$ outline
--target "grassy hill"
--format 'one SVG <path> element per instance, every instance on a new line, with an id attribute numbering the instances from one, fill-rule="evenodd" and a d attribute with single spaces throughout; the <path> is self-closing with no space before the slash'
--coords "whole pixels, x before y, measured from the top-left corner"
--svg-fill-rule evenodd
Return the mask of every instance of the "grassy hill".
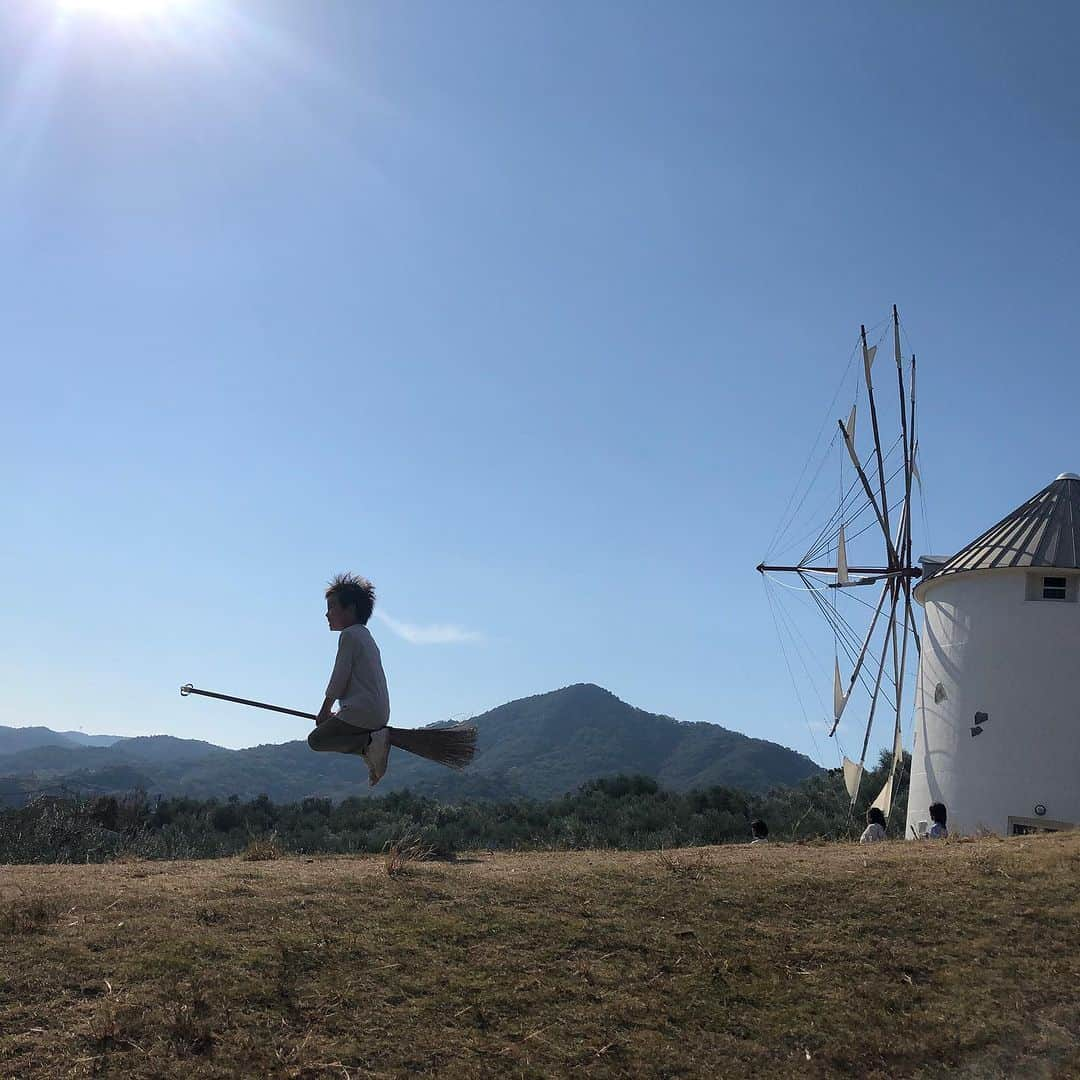
<path id="1" fill-rule="evenodd" d="M 0 937 L 5 959 L 0 989 L 0 1075 L 34 1080 L 66 1075 L 123 1075 L 133 1079 L 227 1076 L 334 1078 L 377 1076 L 814 1077 L 1044 1077 L 1080 1075 L 1080 834 L 967 842 L 741 846 L 661 853 L 575 853 L 481 856 L 454 864 L 411 863 L 392 876 L 380 856 L 11 867 L 0 877 Z"/>
<path id="2" fill-rule="evenodd" d="M 395 752 L 379 793 L 407 789 L 447 799 L 549 797 L 572 791 L 590 779 L 619 773 L 648 775 L 675 791 L 724 785 L 754 792 L 797 782 L 822 771 L 809 758 L 777 744 L 751 738 L 708 723 L 685 723 L 637 709 L 596 685 L 581 684 L 505 704 L 473 719 L 479 731 L 477 759 L 462 775 L 404 753 Z M 34 790 L 112 791 L 110 777 L 122 776 L 152 794 L 252 798 L 264 793 L 277 802 L 292 802 L 312 795 L 339 799 L 368 792 L 363 762 L 343 755 L 312 753 L 303 741 L 232 751 L 204 742 L 162 736 L 120 740 L 107 747 L 80 746 L 56 740 L 55 746 L 42 742 L 44 728 L 37 731 L 28 748 L 0 749 L 0 793 Z"/>

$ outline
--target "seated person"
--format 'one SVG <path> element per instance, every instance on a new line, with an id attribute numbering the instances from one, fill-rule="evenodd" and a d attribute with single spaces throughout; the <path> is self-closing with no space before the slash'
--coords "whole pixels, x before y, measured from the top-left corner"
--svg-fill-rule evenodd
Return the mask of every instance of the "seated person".
<path id="1" fill-rule="evenodd" d="M 947 809 L 943 803 L 938 802 L 929 806 L 929 813 L 932 823 L 926 837 L 933 839 L 948 838 L 947 819 Z"/>
<path id="2" fill-rule="evenodd" d="M 767 824 L 762 820 L 758 819 L 751 822 L 751 831 L 753 838 L 750 844 L 766 843 L 769 831 Z"/>
<path id="3" fill-rule="evenodd" d="M 867 825 L 860 838 L 859 842 L 865 844 L 886 840 L 886 821 L 883 811 L 876 807 L 871 807 L 867 812 L 866 817 Z"/>

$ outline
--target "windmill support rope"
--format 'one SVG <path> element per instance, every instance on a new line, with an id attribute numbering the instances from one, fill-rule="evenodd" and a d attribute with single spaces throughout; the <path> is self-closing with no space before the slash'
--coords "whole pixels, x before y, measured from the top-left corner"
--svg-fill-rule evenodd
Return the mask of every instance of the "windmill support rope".
<path id="1" fill-rule="evenodd" d="M 767 549 L 766 558 L 787 540 L 787 536 L 792 528 L 806 498 L 813 486 L 814 480 L 809 484 L 795 509 L 791 508 L 799 492 L 804 478 L 816 454 L 823 435 L 828 426 L 828 421 L 861 348 L 861 337 L 850 351 L 843 375 L 828 407 L 825 411 L 825 418 L 822 422 L 814 441 L 812 450 L 804 463 L 798 479 L 789 497 L 783 513 Z M 888 322 L 887 317 L 870 327 L 871 335 Z M 815 480 L 823 467 L 826 457 L 823 453 L 821 462 L 815 472 Z M 829 444 L 829 449 L 835 444 L 835 433 L 833 439 Z"/>
<path id="2" fill-rule="evenodd" d="M 807 471 L 828 426 L 830 417 L 853 365 L 859 348 L 857 343 L 851 350 L 845 370 L 829 405 L 816 435 L 812 449 L 804 464 L 786 505 L 778 525 L 766 551 L 771 554 L 785 539 L 788 532 L 792 527 L 806 496 L 813 485 L 813 481 L 808 486 L 798 506 L 789 514 Z M 814 477 L 820 472 L 826 458 L 824 454 Z M 835 433 L 830 444 L 830 449 L 835 440 Z"/>
<path id="3" fill-rule="evenodd" d="M 842 616 L 830 609 L 831 614 L 827 616 L 840 643 L 844 646 L 848 659 L 854 660 L 858 645 L 858 638 L 850 626 Z M 785 585 L 777 579 L 767 579 L 773 585 L 805 598 L 807 605 L 811 605 L 819 611 L 820 597 L 807 586 L 800 588 Z M 831 621 L 834 616 L 836 620 L 835 626 Z M 849 645 L 849 641 L 854 641 L 854 645 Z M 791 620 L 790 615 L 785 616 Z"/>
<path id="4" fill-rule="evenodd" d="M 810 553 L 819 549 L 823 551 L 834 545 L 836 537 L 836 530 L 829 531 L 837 520 L 850 522 L 858 519 L 872 505 L 865 497 L 865 492 L 860 492 L 859 497 L 862 501 L 856 509 L 852 509 L 852 494 L 861 487 L 859 478 L 856 474 L 849 484 L 839 505 L 833 510 L 823 526 L 800 532 L 800 538 L 815 537 L 803 558 L 804 562 L 811 557 Z M 769 544 L 766 560 L 773 552 L 794 549 L 800 541 L 793 539 L 789 541 L 786 535 L 780 541 Z M 900 445 L 899 436 L 889 449 L 886 458 L 887 462 L 891 460 L 893 454 Z M 902 461 L 887 477 L 887 482 L 892 481 L 903 469 Z M 872 528 L 874 523 L 870 523 L 862 529 Z"/>
<path id="5" fill-rule="evenodd" d="M 762 578 L 763 585 L 770 608 L 778 641 L 782 652 L 792 685 L 793 691 L 802 713 L 816 753 L 820 756 L 816 738 L 791 665 L 777 614 L 777 606 L 769 590 L 767 579 Z M 804 668 L 809 678 L 809 671 L 805 661 L 801 654 L 797 654 Z M 796 644 L 793 634 L 792 643 Z"/>
<path id="6" fill-rule="evenodd" d="M 855 655 L 854 667 L 844 697 L 846 703 L 855 687 L 856 681 L 860 682 L 873 697 L 879 692 L 880 686 L 871 689 L 868 683 L 863 679 L 861 674 L 865 659 L 870 647 L 875 629 L 889 591 L 887 584 L 882 590 L 875 613 L 861 646 L 855 632 L 846 621 L 842 623 L 850 633 L 855 646 L 848 655 L 849 660 Z M 820 606 L 825 604 L 818 594 L 819 590 L 815 587 L 811 587 L 811 594 Z M 834 735 L 841 718 L 836 716 L 829 733 L 830 737 Z"/>
<path id="7" fill-rule="evenodd" d="M 860 638 L 842 616 L 835 612 L 837 620 L 835 624 L 831 621 L 832 607 L 826 604 L 828 611 L 821 610 L 820 605 L 827 603 L 821 598 L 819 589 L 813 588 L 796 589 L 790 586 L 784 586 L 777 580 L 773 580 L 772 584 L 780 586 L 796 594 L 809 594 L 810 600 L 823 614 L 832 627 L 846 658 L 850 663 L 855 661 L 860 648 Z M 812 656 L 812 650 L 794 621 L 783 605 L 778 603 L 778 610 L 787 622 L 787 628 L 793 642 L 797 644 L 797 638 L 801 638 L 808 651 Z M 873 687 L 866 675 L 864 669 L 857 673 L 858 682 L 869 696 L 873 694 Z M 829 733 L 830 737 L 837 738 L 835 723 Z M 854 679 L 848 690 L 849 696 L 854 687 Z M 885 696 L 891 707 L 892 699 L 885 693 Z"/>
<path id="8" fill-rule="evenodd" d="M 802 558 L 802 562 L 806 562 L 835 547 L 839 533 L 839 525 L 833 528 L 832 524 L 836 517 L 835 510 L 829 521 Z M 857 521 L 870 506 L 864 495 L 862 503 L 845 518 L 840 518 L 840 525 L 844 525 Z M 872 519 L 859 530 L 846 538 L 850 541 L 880 524 Z M 904 468 L 902 462 L 887 478 L 887 483 L 895 479 Z M 900 444 L 898 439 L 890 453 Z M 859 483 L 859 479 L 857 475 L 852 485 Z"/>
<path id="9" fill-rule="evenodd" d="M 858 645 L 858 639 L 852 627 L 834 607 L 822 598 L 818 589 L 806 579 L 802 578 L 805 587 L 820 611 L 832 627 L 835 635 L 845 649 L 850 659 Z"/>
<path id="10" fill-rule="evenodd" d="M 793 593 L 808 596 L 810 602 L 816 607 L 821 603 L 819 587 L 807 578 L 802 578 L 803 588 L 787 585 L 778 577 L 768 579 L 772 584 Z M 854 641 L 854 646 L 848 653 L 848 659 L 854 659 L 859 647 L 860 637 L 844 617 L 830 605 L 828 613 L 823 612 L 831 624 L 834 617 L 842 629 L 841 642 L 845 634 Z M 877 605 L 868 603 L 854 594 L 846 593 L 850 599 L 873 612 L 877 609 Z M 913 637 L 918 648 L 918 635 L 912 630 Z"/>
<path id="11" fill-rule="evenodd" d="M 894 549 L 886 520 L 879 505 L 857 455 L 850 437 L 844 426 L 843 420 L 839 420 L 840 431 L 844 432 L 845 442 L 849 451 L 849 455 L 856 470 L 870 504 L 873 508 L 877 517 L 878 523 L 883 533 L 890 562 L 898 564 L 900 560 Z"/>
<path id="12" fill-rule="evenodd" d="M 782 585 L 779 580 L 773 579 L 774 583 L 806 597 L 828 621 L 839 641 L 844 646 L 849 660 L 854 660 L 859 649 L 861 638 L 845 617 L 831 604 L 822 597 L 820 587 L 811 580 L 800 575 L 803 585 L 802 589 Z"/>
<path id="13" fill-rule="evenodd" d="M 811 684 L 815 686 L 815 695 L 821 700 L 809 670 L 809 666 L 803 656 L 803 649 L 812 659 L 816 659 L 812 649 L 790 614 L 778 601 L 776 609 L 785 622 L 785 628 L 791 640 L 793 648 Z M 842 623 L 842 630 L 838 635 L 838 639 L 848 661 L 854 660 L 860 642 L 848 624 Z M 870 696 L 873 692 L 873 687 L 863 670 L 858 677 L 858 682 Z M 883 689 L 882 694 L 891 707 L 893 701 Z M 815 604 L 823 603 L 816 591 L 813 598 Z M 836 738 L 839 745 L 839 738 L 830 730 L 830 737 Z M 823 711 L 827 712 L 822 701 Z M 802 647 L 798 644 L 801 639 Z M 791 590 L 799 592 L 804 590 Z"/>

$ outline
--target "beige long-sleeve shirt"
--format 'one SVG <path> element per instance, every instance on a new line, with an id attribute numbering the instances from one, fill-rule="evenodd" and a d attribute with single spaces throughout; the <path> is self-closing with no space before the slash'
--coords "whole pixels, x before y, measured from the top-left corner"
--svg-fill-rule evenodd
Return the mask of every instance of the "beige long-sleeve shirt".
<path id="1" fill-rule="evenodd" d="M 340 701 L 340 718 L 344 721 L 369 730 L 388 724 L 390 715 L 389 695 L 379 649 L 369 630 L 363 624 L 356 624 L 340 632 L 337 654 L 325 696 Z"/>

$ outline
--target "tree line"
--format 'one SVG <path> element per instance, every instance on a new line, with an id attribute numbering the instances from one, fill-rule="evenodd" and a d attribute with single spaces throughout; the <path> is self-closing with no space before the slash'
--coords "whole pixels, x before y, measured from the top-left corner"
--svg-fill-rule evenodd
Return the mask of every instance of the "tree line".
<path id="1" fill-rule="evenodd" d="M 659 849 L 748 841 L 751 820 L 767 821 L 771 839 L 793 841 L 855 839 L 862 830 L 866 805 L 887 777 L 887 752 L 875 770 L 867 770 L 860 799 L 853 812 L 838 769 L 759 796 L 723 786 L 680 793 L 663 790 L 648 776 L 617 776 L 589 781 L 572 794 L 550 800 L 444 802 L 405 791 L 379 797 L 332 799 L 308 798 L 296 803 L 276 804 L 264 795 L 254 799 L 149 798 L 142 793 L 91 798 L 45 798 L 26 806 L 0 811 L 0 863 L 101 862 L 123 856 L 169 859 L 210 858 L 242 854 L 256 844 L 264 851 L 313 854 L 379 852 L 391 844 L 412 843 L 440 858 L 475 850 Z M 902 835 L 907 789 L 907 760 L 890 822 L 890 835 Z"/>

